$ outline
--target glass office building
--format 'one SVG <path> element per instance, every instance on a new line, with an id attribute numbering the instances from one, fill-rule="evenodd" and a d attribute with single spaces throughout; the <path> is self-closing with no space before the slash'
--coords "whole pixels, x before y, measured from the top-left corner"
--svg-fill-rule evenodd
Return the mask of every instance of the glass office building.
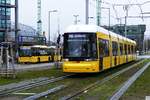
<path id="1" fill-rule="evenodd" d="M 11 7 L 9 7 L 11 4 L 11 0 L 0 0 L 0 42 L 4 41 L 4 33 L 5 33 L 7 29 L 8 31 L 11 27 L 11 20 L 10 22 L 11 18 Z"/>

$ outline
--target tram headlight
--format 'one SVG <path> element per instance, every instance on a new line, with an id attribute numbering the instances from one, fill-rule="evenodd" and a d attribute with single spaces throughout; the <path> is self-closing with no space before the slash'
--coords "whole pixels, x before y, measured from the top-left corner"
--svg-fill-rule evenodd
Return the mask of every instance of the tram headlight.
<path id="1" fill-rule="evenodd" d="M 64 59 L 64 61 L 69 61 L 69 59 Z"/>
<path id="2" fill-rule="evenodd" d="M 85 61 L 92 61 L 92 59 L 85 59 Z"/>

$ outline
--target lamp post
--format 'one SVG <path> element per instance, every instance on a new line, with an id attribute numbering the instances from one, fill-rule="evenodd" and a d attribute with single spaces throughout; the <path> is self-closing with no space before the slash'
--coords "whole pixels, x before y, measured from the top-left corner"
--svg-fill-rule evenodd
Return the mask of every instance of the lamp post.
<path id="1" fill-rule="evenodd" d="M 85 0 L 86 5 L 85 3 L 86 7 L 85 5 L 85 24 L 89 24 L 88 20 L 89 22 L 88 17 L 89 19 L 89 0 Z"/>
<path id="2" fill-rule="evenodd" d="M 49 46 L 50 44 L 50 14 L 53 12 L 57 12 L 57 10 L 50 10 L 52 11 L 48 11 L 48 16 L 49 14 L 48 21 L 48 34 Z"/>
<path id="3" fill-rule="evenodd" d="M 95 18 L 93 17 L 88 17 L 88 21 L 90 24 L 91 21 L 90 20 Z"/>
<path id="4" fill-rule="evenodd" d="M 73 15 L 75 18 L 74 24 L 77 24 L 78 20 L 78 16 L 80 15 Z"/>

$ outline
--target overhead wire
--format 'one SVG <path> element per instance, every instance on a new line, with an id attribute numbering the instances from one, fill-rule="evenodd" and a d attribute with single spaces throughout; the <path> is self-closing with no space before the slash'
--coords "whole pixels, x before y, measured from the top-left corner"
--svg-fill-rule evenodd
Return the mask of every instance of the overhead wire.
<path id="1" fill-rule="evenodd" d="M 105 4 L 113 7 L 111 3 L 105 1 L 101 1 L 102 4 Z M 115 13 L 117 17 L 117 18 L 111 14 L 110 13 L 110 17 L 118 20 L 119 19 L 117 14 L 117 10 L 116 13 Z M 96 2 L 96 0 L 92 0 L 90 3 L 90 5 L 96 8 L 95 2 L 94 5 L 92 1 Z M 104 8 L 109 8 L 112 9 L 110 7 L 101 7 Z M 105 11 L 103 14 L 105 14 L 106 15 Z M 102 18 L 104 18 L 103 16 Z"/>
<path id="2" fill-rule="evenodd" d="M 144 22 L 143 14 L 143 11 L 141 7 L 141 5 L 137 5 L 139 8 L 141 12 L 141 17 Z M 135 1 L 138 3 L 138 1 L 136 0 Z"/>
<path id="3" fill-rule="evenodd" d="M 150 1 L 146 1 L 140 4 L 143 5 L 149 3 L 150 3 Z"/>
<path id="4" fill-rule="evenodd" d="M 111 17 L 116 18 L 114 19 L 119 19 L 118 12 L 115 7 L 116 6 L 123 6 L 128 5 L 133 6 L 134 5 L 138 6 L 142 15 L 141 16 L 141 17 L 144 22 L 143 11 L 143 10 L 141 6 L 147 3 L 150 3 L 150 1 L 147 1 L 140 4 L 137 0 L 136 1 L 135 5 L 134 3 L 133 5 L 130 0 L 128 0 L 128 4 L 114 4 L 109 2 L 103 1 L 102 2 L 102 3 L 107 5 L 112 6 L 113 9 L 116 17 L 115 17 L 111 15 Z M 92 3 L 94 2 L 90 2 L 90 6 L 91 5 L 95 7 L 97 6 Z M 95 1 L 97 0 L 92 0 Z M 114 2 L 115 2 L 115 1 L 114 0 Z"/>

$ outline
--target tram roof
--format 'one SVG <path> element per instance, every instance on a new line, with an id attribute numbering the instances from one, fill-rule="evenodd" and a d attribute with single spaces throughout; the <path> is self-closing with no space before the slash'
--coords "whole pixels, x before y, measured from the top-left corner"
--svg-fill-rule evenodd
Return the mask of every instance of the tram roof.
<path id="1" fill-rule="evenodd" d="M 117 38 L 118 38 L 118 34 L 115 33 L 111 31 L 109 31 L 109 34 L 114 37 Z"/>
<path id="2" fill-rule="evenodd" d="M 69 26 L 66 30 L 65 33 L 69 33 L 82 32 L 94 33 L 98 32 L 102 32 L 106 34 L 108 34 L 108 30 L 105 29 L 101 27 L 94 25 L 73 25 Z"/>
<path id="3" fill-rule="evenodd" d="M 123 36 L 117 34 L 111 31 L 109 31 L 103 28 L 96 25 L 88 25 L 82 24 L 84 25 L 71 25 L 66 29 L 65 33 L 74 33 L 78 32 L 76 33 L 82 32 L 80 33 L 85 32 L 92 33 L 101 32 L 105 34 L 110 35 L 114 37 L 124 39 L 122 40 L 133 42 L 131 43 L 136 43 L 136 42 Z"/>

